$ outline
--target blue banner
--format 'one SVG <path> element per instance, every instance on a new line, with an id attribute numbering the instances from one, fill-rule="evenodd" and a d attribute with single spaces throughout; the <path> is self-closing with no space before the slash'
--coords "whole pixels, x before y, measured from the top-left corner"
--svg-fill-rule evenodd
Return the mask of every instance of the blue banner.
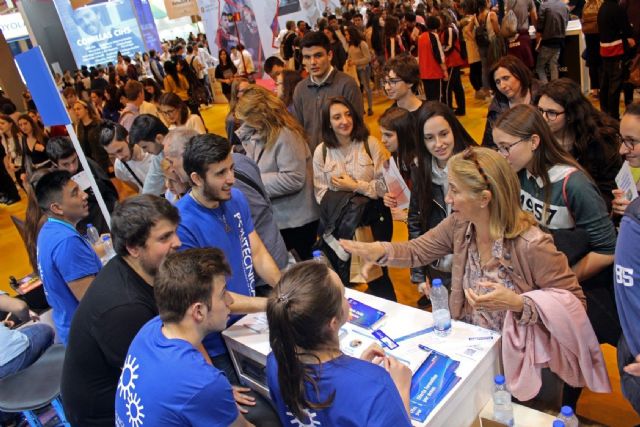
<path id="1" fill-rule="evenodd" d="M 69 0 L 54 0 L 55 5 L 78 67 L 83 65 L 90 66 L 111 62 L 116 63 L 118 52 L 133 57 L 136 52 L 145 52 L 145 46 L 142 40 L 135 13 L 130 0 L 114 0 L 106 2 L 93 2 L 89 5 L 73 10 Z"/>
<path id="2" fill-rule="evenodd" d="M 71 123 L 70 119 L 59 92 L 56 86 L 50 71 L 40 47 L 36 46 L 28 51 L 15 56 L 15 60 L 40 114 L 43 122 L 45 126 L 62 125 L 66 125 Z"/>
<path id="3" fill-rule="evenodd" d="M 154 49 L 155 50 L 160 53 L 162 52 L 161 43 L 150 5 L 149 0 L 131 0 L 136 13 L 141 33 L 147 51 Z"/>

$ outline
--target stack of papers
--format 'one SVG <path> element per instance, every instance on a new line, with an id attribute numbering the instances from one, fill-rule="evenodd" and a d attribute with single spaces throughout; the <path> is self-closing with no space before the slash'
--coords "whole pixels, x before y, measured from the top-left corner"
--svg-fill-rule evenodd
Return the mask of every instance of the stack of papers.
<path id="1" fill-rule="evenodd" d="M 424 422 L 435 407 L 459 381 L 460 377 L 456 376 L 456 370 L 460 363 L 443 354 L 432 350 L 425 361 L 415 373 L 412 379 L 410 395 L 410 415 L 412 419 L 418 422 Z"/>

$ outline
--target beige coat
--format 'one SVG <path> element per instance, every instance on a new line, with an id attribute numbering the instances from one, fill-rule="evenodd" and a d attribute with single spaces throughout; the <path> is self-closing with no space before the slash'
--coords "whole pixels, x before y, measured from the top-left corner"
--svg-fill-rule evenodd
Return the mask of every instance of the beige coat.
<path id="1" fill-rule="evenodd" d="M 415 267 L 427 265 L 449 254 L 453 254 L 450 304 L 451 314 L 454 319 L 460 319 L 471 313 L 472 308 L 467 301 L 463 289 L 464 270 L 467 263 L 468 250 L 471 237 L 469 223 L 457 220 L 456 215 L 450 215 L 437 226 L 418 238 L 405 243 L 393 243 L 381 242 L 385 248 L 386 254 L 380 262 L 384 265 L 395 267 Z M 586 299 L 575 275 L 569 266 L 566 256 L 557 250 L 550 235 L 543 232 L 536 226 L 532 226 L 521 235 L 513 239 L 505 239 L 504 244 L 503 257 L 500 262 L 510 274 L 518 294 L 538 289 L 551 288 L 564 289 L 574 294 L 586 308 Z"/>

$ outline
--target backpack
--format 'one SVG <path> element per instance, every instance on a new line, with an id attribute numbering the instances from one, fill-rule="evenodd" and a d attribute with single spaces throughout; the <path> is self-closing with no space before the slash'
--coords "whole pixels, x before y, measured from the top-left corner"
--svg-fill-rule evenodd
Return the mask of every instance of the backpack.
<path id="1" fill-rule="evenodd" d="M 488 47 L 490 42 L 486 22 L 488 18 L 488 14 L 485 18 L 484 23 L 477 23 L 475 30 L 475 36 L 476 44 L 480 47 Z"/>
<path id="2" fill-rule="evenodd" d="M 581 20 L 582 28 L 582 32 L 585 34 L 595 34 L 599 33 L 597 18 L 600 7 L 602 4 L 603 0 L 588 0 L 584 6 Z"/>
<path id="3" fill-rule="evenodd" d="M 503 38 L 508 39 L 516 35 L 518 31 L 518 24 L 517 17 L 513 9 L 515 5 L 514 2 L 510 2 L 508 10 L 502 20 L 500 31 L 500 34 Z"/>

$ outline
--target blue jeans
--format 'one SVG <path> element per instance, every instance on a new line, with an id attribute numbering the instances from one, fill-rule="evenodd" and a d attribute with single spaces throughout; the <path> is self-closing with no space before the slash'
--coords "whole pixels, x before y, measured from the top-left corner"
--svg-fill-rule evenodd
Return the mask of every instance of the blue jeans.
<path id="1" fill-rule="evenodd" d="M 536 72 L 540 81 L 547 84 L 548 80 L 545 66 L 548 64 L 550 73 L 551 81 L 557 80 L 559 77 L 559 72 L 558 63 L 560 52 L 560 48 L 553 48 L 545 46 L 541 46 L 538 54 L 536 66 Z"/>
<path id="2" fill-rule="evenodd" d="M 617 348 L 617 359 L 620 377 L 621 388 L 624 396 L 631 404 L 636 412 L 640 415 L 640 378 L 627 373 L 622 369 L 627 365 L 635 361 L 635 355 L 632 354 L 629 349 L 626 341 L 624 335 L 621 335 Z"/>
<path id="3" fill-rule="evenodd" d="M 25 351 L 6 364 L 0 367 L 0 379 L 20 371 L 26 368 L 35 362 L 44 352 L 48 348 L 53 344 L 54 332 L 52 328 L 48 325 L 40 323 L 22 328 L 20 332 L 27 336 L 29 344 Z"/>
<path id="4" fill-rule="evenodd" d="M 53 344 L 54 336 L 54 330 L 48 325 L 40 323 L 21 328 L 20 332 L 27 336 L 29 344 L 25 351 L 20 354 L 6 364 L 0 367 L 0 379 L 4 378 L 10 375 L 25 369 L 31 365 Z M 0 421 L 7 421 L 11 416 L 0 411 Z"/>

